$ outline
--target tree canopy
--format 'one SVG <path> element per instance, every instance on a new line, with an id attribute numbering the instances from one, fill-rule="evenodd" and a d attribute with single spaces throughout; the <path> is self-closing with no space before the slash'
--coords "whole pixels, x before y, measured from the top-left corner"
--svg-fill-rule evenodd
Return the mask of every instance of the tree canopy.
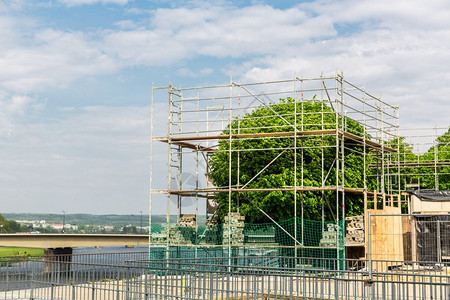
<path id="1" fill-rule="evenodd" d="M 432 162 L 436 158 L 436 162 L 450 162 L 450 128 L 442 135 L 438 137 L 435 142 L 436 148 L 432 145 L 429 150 L 420 157 L 420 161 L 427 162 Z M 439 166 L 437 171 L 438 175 L 438 189 L 443 190 L 450 190 L 450 165 L 442 165 L 444 166 Z M 435 184 L 435 178 L 434 174 L 430 176 L 423 176 L 421 184 L 426 187 L 430 189 L 434 188 Z M 421 174 L 434 173 L 434 166 L 430 167 L 421 167 L 419 170 L 419 174 Z"/>
<path id="2" fill-rule="evenodd" d="M 13 220 L 8 220 L 5 218 L 0 213 L 0 233 L 9 233 L 18 232 L 22 231 L 22 228 L 19 223 L 18 223 Z"/>
<path id="3" fill-rule="evenodd" d="M 231 142 L 232 155 L 231 160 L 231 186 L 243 185 L 250 189 L 257 188 L 294 187 L 294 140 L 292 136 L 288 138 L 271 137 L 248 139 L 236 139 Z M 261 106 L 241 118 L 234 120 L 230 126 L 233 134 L 295 131 L 293 124 L 297 123 L 297 130 L 305 131 L 329 129 L 335 129 L 337 121 L 346 125 L 346 131 L 361 135 L 364 129 L 362 125 L 349 118 L 337 119 L 332 107 L 317 99 L 297 101 L 288 97 L 268 106 Z M 336 139 L 334 135 L 298 137 L 296 154 L 297 166 L 295 170 L 297 185 L 318 187 L 336 185 Z M 253 204 L 257 205 L 277 221 L 288 219 L 294 217 L 294 192 L 273 191 L 269 192 L 261 191 L 260 192 L 232 193 L 232 211 L 236 211 L 239 203 L 239 211 L 246 216 L 246 221 L 255 223 L 268 221 L 267 217 L 258 210 Z M 319 221 L 322 217 L 322 200 L 325 204 L 325 219 L 331 220 L 335 211 L 335 192 L 305 192 L 297 194 L 297 217 L 303 208 L 303 218 Z M 362 147 L 357 145 L 347 145 L 344 152 L 345 158 L 345 187 L 363 187 L 364 158 L 361 154 Z M 229 152 L 230 142 L 222 139 L 219 143 L 219 151 L 213 154 L 210 163 L 210 175 L 217 187 L 229 186 Z M 363 212 L 363 201 L 361 196 L 347 195 L 345 202 L 347 215 L 356 215 Z M 228 212 L 228 193 L 218 193 L 215 199 L 219 202 L 218 215 L 223 218 Z M 229 126 L 223 133 L 227 135 L 230 131 Z M 269 163 L 272 163 L 259 174 Z M 275 161 L 270 162 L 279 155 Z"/>

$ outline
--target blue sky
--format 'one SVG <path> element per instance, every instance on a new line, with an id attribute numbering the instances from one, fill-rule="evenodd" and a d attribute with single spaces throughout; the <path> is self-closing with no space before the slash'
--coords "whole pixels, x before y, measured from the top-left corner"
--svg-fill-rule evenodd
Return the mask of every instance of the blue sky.
<path id="1" fill-rule="evenodd" d="M 369 91 L 400 107 L 402 127 L 448 127 L 450 83 L 450 2 L 437 0 L 357 1 L 188 1 L 74 0 L 35 1 L 7 0 L 0 3 L 0 212 L 38 212 L 135 213 L 148 210 L 149 103 L 152 84 L 167 85 L 169 81 L 182 86 L 211 84 L 228 82 L 231 75 L 235 81 L 257 81 L 287 78 L 299 73 L 305 77 L 342 71 L 351 82 L 366 86 Z"/>

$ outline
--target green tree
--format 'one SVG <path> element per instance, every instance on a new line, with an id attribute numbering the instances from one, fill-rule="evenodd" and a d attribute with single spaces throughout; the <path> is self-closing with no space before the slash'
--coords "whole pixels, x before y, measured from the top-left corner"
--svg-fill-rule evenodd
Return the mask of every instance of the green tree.
<path id="1" fill-rule="evenodd" d="M 0 213 L 0 233 L 11 233 L 25 231 L 25 228 L 15 221 L 13 220 L 8 220 L 5 218 Z"/>
<path id="2" fill-rule="evenodd" d="M 288 138 L 271 137 L 248 139 L 234 139 L 231 144 L 232 150 L 242 150 L 257 149 L 261 151 L 233 151 L 231 159 L 231 181 L 233 186 L 237 185 L 239 159 L 239 180 L 240 186 L 246 185 L 246 188 L 268 188 L 294 186 L 294 140 L 292 136 Z M 280 132 L 294 131 L 293 124 L 297 123 L 297 130 L 304 131 L 335 129 L 336 123 L 344 124 L 345 130 L 361 136 L 365 129 L 357 122 L 349 118 L 342 119 L 335 114 L 332 108 L 315 99 L 298 101 L 288 97 L 268 106 L 261 106 L 243 117 L 232 122 L 231 129 L 232 134 Z M 324 186 L 336 186 L 336 139 L 334 135 L 297 137 L 297 166 L 296 172 L 297 185 L 318 187 L 322 186 L 322 178 L 326 178 Z M 236 211 L 238 200 L 240 212 L 246 216 L 246 221 L 254 223 L 267 222 L 268 218 L 257 209 L 252 203 L 256 204 L 278 222 L 294 217 L 294 192 L 272 191 L 270 192 L 249 192 L 232 195 L 232 211 Z M 335 192 L 298 192 L 298 217 L 302 206 L 305 219 L 320 220 L 322 217 L 322 200 L 326 203 L 325 215 L 328 220 L 334 219 L 335 209 Z M 364 186 L 364 159 L 362 154 L 363 148 L 355 143 L 348 143 L 344 150 L 346 171 L 344 179 L 346 187 L 359 188 Z M 220 140 L 219 151 L 213 154 L 210 163 L 210 175 L 217 187 L 229 186 L 229 140 Z M 346 194 L 345 203 L 347 215 L 361 214 L 363 210 L 363 200 L 361 196 Z M 228 212 L 228 193 L 218 193 L 215 199 L 219 202 L 218 215 L 223 218 Z M 222 133 L 229 135 L 230 127 Z M 257 173 L 271 163 L 261 174 Z M 279 158 L 270 163 L 279 154 Z"/>
<path id="3" fill-rule="evenodd" d="M 133 225 L 127 225 L 122 228 L 122 232 L 126 234 L 132 234 L 130 233 L 136 234 L 137 232 L 137 227 Z"/>
<path id="4" fill-rule="evenodd" d="M 423 188 L 430 189 L 435 189 L 435 170 L 438 175 L 438 190 L 450 190 L 450 165 L 438 165 L 434 170 L 434 165 L 429 166 L 422 166 L 419 171 L 420 174 L 423 174 L 421 180 L 421 184 Z M 450 127 L 445 133 L 435 139 L 435 145 L 431 146 L 427 152 L 420 156 L 420 161 L 423 162 L 432 163 L 436 160 L 438 162 L 450 162 Z"/>
<path id="5" fill-rule="evenodd" d="M 399 137 L 394 139 L 389 142 L 389 146 L 397 150 L 397 152 L 389 153 L 389 157 L 388 166 L 384 167 L 389 169 L 388 170 L 390 174 L 394 174 L 390 178 L 391 190 L 395 191 L 408 189 L 408 184 L 416 184 L 419 182 L 418 171 L 418 166 L 416 165 L 419 160 L 420 156 L 413 152 L 413 146 L 406 141 L 405 137 Z M 395 174 L 400 174 L 399 177 Z"/>

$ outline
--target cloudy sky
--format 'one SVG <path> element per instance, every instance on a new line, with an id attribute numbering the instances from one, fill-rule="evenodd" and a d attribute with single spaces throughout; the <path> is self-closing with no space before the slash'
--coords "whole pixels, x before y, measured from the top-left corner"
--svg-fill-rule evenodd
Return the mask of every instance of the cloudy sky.
<path id="1" fill-rule="evenodd" d="M 310 77 L 342 71 L 350 82 L 363 86 L 391 103 L 400 105 L 402 127 L 447 127 L 450 119 L 450 0 L 371 0 L 263 1 L 67 0 L 40 1 L 0 0 L 0 212 L 31 212 L 54 213 L 66 212 L 135 214 L 148 210 L 149 136 L 150 93 L 152 84 L 167 85 L 169 81 L 181 86 L 226 83 L 232 75 L 235 81 L 255 81 L 291 78 L 295 74 Z"/>

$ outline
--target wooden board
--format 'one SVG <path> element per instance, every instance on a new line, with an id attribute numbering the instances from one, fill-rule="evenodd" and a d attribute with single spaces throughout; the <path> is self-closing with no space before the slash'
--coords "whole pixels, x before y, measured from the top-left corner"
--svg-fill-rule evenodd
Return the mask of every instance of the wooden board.
<path id="1" fill-rule="evenodd" d="M 169 138 L 165 137 L 156 137 L 152 140 L 168 143 L 178 143 L 179 146 L 188 147 L 192 148 L 192 144 L 187 143 L 181 144 L 180 142 L 192 141 L 211 140 L 241 139 L 258 138 L 281 137 L 291 137 L 298 136 L 299 138 L 303 136 L 329 135 L 333 135 L 337 134 L 347 142 L 352 141 L 360 145 L 366 144 L 369 147 L 377 151 L 396 152 L 396 149 L 381 144 L 345 131 L 333 129 L 326 129 L 322 130 L 300 131 L 276 132 L 269 132 L 249 133 L 226 135 L 228 134 L 214 135 L 192 136 L 173 136 Z"/>
<path id="2" fill-rule="evenodd" d="M 387 262 L 378 262 L 374 264 L 373 268 L 379 271 L 385 271 L 391 266 L 398 265 L 404 260 L 403 237 L 402 216 L 373 216 L 371 215 L 389 214 L 401 215 L 401 207 L 385 206 L 384 209 L 366 209 L 366 220 L 368 220 L 369 211 L 371 216 L 370 225 L 370 237 L 369 234 L 369 222 L 366 222 L 365 226 L 366 242 L 366 258 L 369 259 L 369 251 L 371 251 L 371 260 L 382 260 Z M 370 250 L 369 247 L 369 237 L 370 239 Z"/>

